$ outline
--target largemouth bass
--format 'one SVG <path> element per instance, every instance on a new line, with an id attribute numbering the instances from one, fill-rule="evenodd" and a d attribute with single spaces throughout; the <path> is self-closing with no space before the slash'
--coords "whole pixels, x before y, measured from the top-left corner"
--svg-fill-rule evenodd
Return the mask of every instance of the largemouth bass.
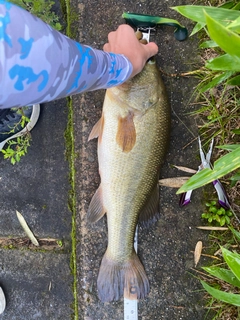
<path id="1" fill-rule="evenodd" d="M 149 283 L 144 268 L 137 255 L 133 246 L 135 230 L 138 223 L 143 225 L 156 218 L 159 213 L 159 191 L 158 182 L 160 166 L 163 162 L 168 143 L 170 123 L 170 110 L 165 89 L 156 62 L 152 59 L 145 66 L 141 73 L 123 84 L 106 91 L 102 114 L 101 118 L 93 128 L 88 140 L 98 137 L 98 151 L 99 171 L 101 179 L 101 183 L 91 201 L 87 214 L 88 221 L 95 222 L 107 212 L 108 236 L 108 246 L 100 267 L 97 284 L 99 298 L 104 302 L 118 300 L 123 296 L 135 299 L 145 298 L 149 291 Z"/>

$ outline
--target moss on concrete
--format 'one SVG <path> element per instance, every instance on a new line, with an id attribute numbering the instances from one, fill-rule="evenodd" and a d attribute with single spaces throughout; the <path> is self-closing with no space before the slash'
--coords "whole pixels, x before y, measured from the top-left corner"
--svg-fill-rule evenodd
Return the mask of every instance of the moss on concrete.
<path id="1" fill-rule="evenodd" d="M 71 240 L 72 244 L 71 251 L 70 267 L 72 272 L 73 278 L 73 283 L 72 287 L 74 300 L 72 306 L 73 310 L 72 319 L 77 320 L 79 319 L 78 312 L 78 306 L 77 283 L 77 268 L 76 245 L 76 199 L 75 176 L 75 151 L 74 136 L 73 113 L 73 108 L 72 101 L 71 97 L 67 98 L 68 112 L 68 121 L 67 128 L 65 132 L 66 151 L 66 155 L 69 165 L 69 180 L 71 188 L 69 192 L 68 203 L 69 208 L 72 213 L 72 221 Z M 73 22 L 77 19 L 77 14 L 72 9 L 69 0 L 60 0 L 61 6 L 66 23 L 66 35 L 71 38 L 76 38 L 76 30 L 73 26 Z"/>
<path id="2" fill-rule="evenodd" d="M 73 312 L 72 319 L 78 320 L 78 308 L 77 285 L 77 268 L 76 245 L 76 200 L 75 177 L 75 161 L 74 163 L 75 155 L 74 137 L 73 116 L 73 112 L 72 99 L 67 97 L 68 109 L 68 123 L 67 128 L 65 132 L 66 150 L 66 154 L 69 165 L 69 178 L 71 189 L 69 192 L 69 197 L 68 202 L 69 208 L 72 213 L 72 222 L 71 239 L 72 243 L 71 256 L 70 265 L 73 277 L 73 295 L 74 299 L 73 306 Z"/>

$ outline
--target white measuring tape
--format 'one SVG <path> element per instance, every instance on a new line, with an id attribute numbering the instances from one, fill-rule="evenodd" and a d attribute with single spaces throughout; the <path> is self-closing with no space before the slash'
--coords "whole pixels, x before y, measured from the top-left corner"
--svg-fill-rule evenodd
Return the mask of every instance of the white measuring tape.
<path id="1" fill-rule="evenodd" d="M 138 320 L 138 300 L 131 300 L 124 298 L 124 320 Z M 137 225 L 134 240 L 134 248 L 137 253 L 137 241 L 138 231 L 138 227 Z"/>

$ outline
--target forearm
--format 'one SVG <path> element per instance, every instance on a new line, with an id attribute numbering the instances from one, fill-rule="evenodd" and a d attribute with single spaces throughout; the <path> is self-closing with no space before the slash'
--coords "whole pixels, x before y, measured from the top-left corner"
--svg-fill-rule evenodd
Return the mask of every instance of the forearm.
<path id="1" fill-rule="evenodd" d="M 31 104 L 45 102 L 68 96 L 76 93 L 110 87 L 121 83 L 130 77 L 132 70 L 132 66 L 124 56 L 111 54 L 84 46 L 72 40 L 58 32 L 40 20 L 24 10 L 6 2 L 0 4 L 0 108 L 18 107 Z"/>

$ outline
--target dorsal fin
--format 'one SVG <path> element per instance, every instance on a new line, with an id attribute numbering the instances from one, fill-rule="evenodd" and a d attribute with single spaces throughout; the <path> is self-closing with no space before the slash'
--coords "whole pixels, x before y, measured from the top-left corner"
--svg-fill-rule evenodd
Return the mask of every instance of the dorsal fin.
<path id="1" fill-rule="evenodd" d="M 89 135 L 88 140 L 89 141 L 95 138 L 99 138 L 99 140 L 101 140 L 104 124 L 104 118 L 103 113 L 101 117 L 93 127 Z"/>
<path id="2" fill-rule="evenodd" d="M 134 115 L 133 112 L 128 111 L 130 112 L 128 114 L 125 118 L 119 117 L 118 122 L 118 126 L 116 140 L 118 144 L 125 153 L 130 152 L 134 146 L 136 141 L 136 132 L 134 123 L 133 119 Z"/>

